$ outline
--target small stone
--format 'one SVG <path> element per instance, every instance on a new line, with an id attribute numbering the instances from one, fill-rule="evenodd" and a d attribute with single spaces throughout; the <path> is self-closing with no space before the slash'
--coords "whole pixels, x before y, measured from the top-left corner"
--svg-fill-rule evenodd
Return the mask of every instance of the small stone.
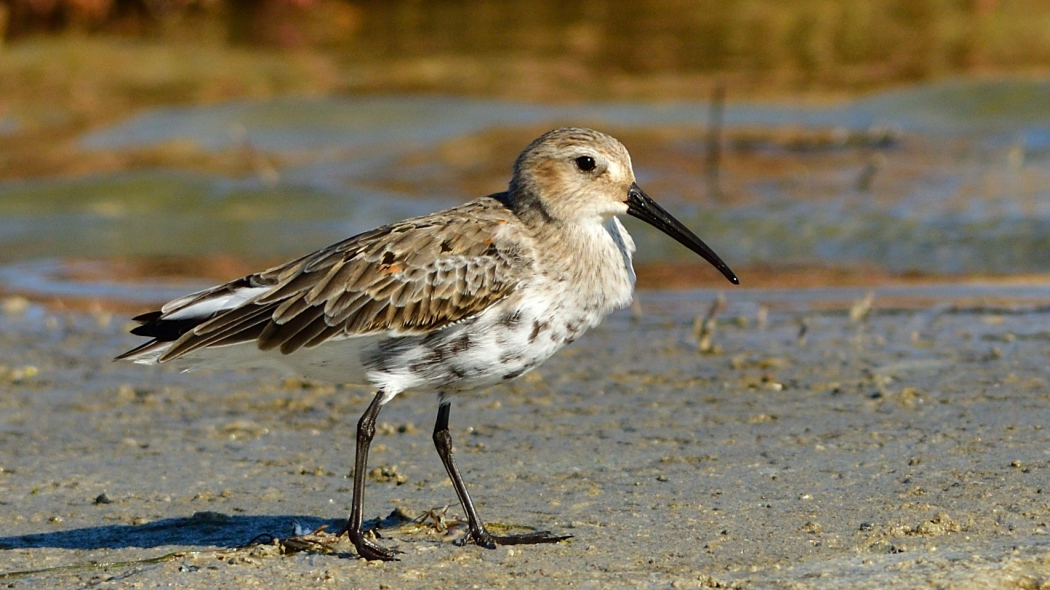
<path id="1" fill-rule="evenodd" d="M 392 465 L 388 466 L 382 466 L 376 467 L 369 471 L 368 476 L 374 481 L 384 483 L 392 481 L 398 485 L 402 485 L 408 481 L 408 477 L 400 472 L 397 465 Z"/>

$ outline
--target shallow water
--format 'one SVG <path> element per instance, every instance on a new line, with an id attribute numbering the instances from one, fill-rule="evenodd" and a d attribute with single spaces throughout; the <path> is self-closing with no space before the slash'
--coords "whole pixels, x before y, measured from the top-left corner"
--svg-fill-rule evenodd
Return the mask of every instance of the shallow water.
<path id="1" fill-rule="evenodd" d="M 640 182 L 677 214 L 735 267 L 791 265 L 805 267 L 869 267 L 894 272 L 958 275 L 1050 272 L 1050 158 L 1049 82 L 957 82 L 898 90 L 830 108 L 731 103 L 725 110 L 725 153 L 719 195 L 704 184 L 705 130 L 710 108 L 704 103 L 645 104 L 631 103 L 550 106 L 464 98 L 387 96 L 346 99 L 286 99 L 155 110 L 81 137 L 83 150 L 112 153 L 171 148 L 244 159 L 248 171 L 237 174 L 153 168 L 71 178 L 0 182 L 0 261 L 7 266 L 0 282 L 29 273 L 55 274 L 54 261 L 75 257 L 97 260 L 225 255 L 258 262 L 288 258 L 386 222 L 439 209 L 504 187 L 515 151 L 498 144 L 501 134 L 531 138 L 532 131 L 566 123 L 591 125 L 619 134 L 632 150 Z M 688 259 L 691 254 L 644 225 L 633 224 L 641 262 Z M 42 291 L 76 289 L 30 278 Z M 97 284 L 82 284 L 83 296 L 102 295 Z M 647 150 L 681 160 L 669 164 Z"/>

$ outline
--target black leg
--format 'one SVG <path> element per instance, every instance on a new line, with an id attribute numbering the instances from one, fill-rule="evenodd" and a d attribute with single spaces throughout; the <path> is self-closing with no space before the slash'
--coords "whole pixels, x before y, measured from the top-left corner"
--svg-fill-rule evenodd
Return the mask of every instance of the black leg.
<path id="1" fill-rule="evenodd" d="M 448 422 L 450 411 L 450 402 L 442 401 L 439 407 L 433 438 L 437 451 L 450 478 L 463 509 L 466 514 L 470 531 L 463 543 L 472 542 L 486 548 L 493 549 L 498 545 L 553 543 L 570 538 L 572 535 L 553 535 L 547 531 L 540 531 L 518 535 L 500 536 L 490 534 L 478 516 L 453 457 L 451 436 L 448 430 Z"/>
<path id="2" fill-rule="evenodd" d="M 374 543 L 365 537 L 362 530 L 364 489 L 368 451 L 375 433 L 375 422 L 381 408 L 381 402 L 385 392 L 379 391 L 358 422 L 353 486 L 352 509 L 345 530 L 360 556 L 368 560 L 378 560 L 389 561 L 396 560 L 395 553 Z"/>

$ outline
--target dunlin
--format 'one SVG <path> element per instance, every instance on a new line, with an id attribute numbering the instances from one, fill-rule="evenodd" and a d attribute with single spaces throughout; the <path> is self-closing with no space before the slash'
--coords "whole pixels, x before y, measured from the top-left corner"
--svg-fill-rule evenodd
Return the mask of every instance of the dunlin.
<path id="1" fill-rule="evenodd" d="M 153 339 L 117 358 L 147 364 L 177 361 L 191 367 L 274 367 L 294 375 L 340 383 L 369 384 L 379 390 L 358 422 L 351 512 L 345 530 L 362 558 L 392 560 L 396 554 L 365 537 L 362 530 L 363 500 L 367 458 L 380 408 L 404 390 L 425 389 L 440 394 L 433 440 L 468 520 L 469 534 L 463 539 L 491 549 L 500 544 L 552 543 L 568 538 L 545 531 L 511 536 L 491 535 L 479 518 L 455 462 L 448 428 L 451 394 L 512 380 L 530 371 L 614 311 L 631 303 L 634 284 L 632 261 L 635 244 L 616 216 L 625 213 L 650 223 L 708 261 L 734 284 L 739 280 L 713 250 L 642 191 L 636 183 L 629 154 L 620 142 L 606 134 L 583 128 L 559 128 L 536 139 L 517 158 L 508 190 L 441 212 L 380 227 L 276 267 L 173 300 L 159 310 L 140 315 L 131 333 Z"/>

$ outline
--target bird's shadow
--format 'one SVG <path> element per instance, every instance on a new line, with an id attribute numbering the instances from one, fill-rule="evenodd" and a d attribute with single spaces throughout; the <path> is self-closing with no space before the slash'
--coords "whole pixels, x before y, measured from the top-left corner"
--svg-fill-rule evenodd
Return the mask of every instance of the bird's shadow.
<path id="1" fill-rule="evenodd" d="M 346 520 L 327 520 L 310 516 L 276 515 L 257 516 L 231 515 L 209 512 L 199 512 L 189 517 L 164 519 L 136 525 L 108 525 L 49 532 L 0 537 L 0 550 L 35 548 L 54 548 L 88 550 L 133 548 L 151 548 L 165 546 L 187 546 L 229 548 L 242 547 L 261 537 L 283 538 L 311 531 L 326 524 L 329 531 L 339 531 Z M 365 524 L 375 526 L 375 521 Z"/>

